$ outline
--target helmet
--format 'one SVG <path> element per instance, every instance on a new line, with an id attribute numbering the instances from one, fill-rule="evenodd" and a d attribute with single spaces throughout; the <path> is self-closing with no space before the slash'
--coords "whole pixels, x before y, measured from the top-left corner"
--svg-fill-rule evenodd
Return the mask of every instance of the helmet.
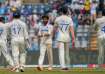
<path id="1" fill-rule="evenodd" d="M 18 11 L 17 10 L 17 8 L 15 7 L 11 7 L 11 11 L 14 12 Z"/>

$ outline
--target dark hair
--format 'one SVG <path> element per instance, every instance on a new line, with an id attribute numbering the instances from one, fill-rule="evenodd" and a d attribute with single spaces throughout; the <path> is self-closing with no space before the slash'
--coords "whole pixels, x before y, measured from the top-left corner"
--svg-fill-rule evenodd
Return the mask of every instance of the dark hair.
<path id="1" fill-rule="evenodd" d="M 67 14 L 68 12 L 68 7 L 67 6 L 63 6 L 59 9 L 59 13 L 60 12 L 63 14 Z"/>
<path id="2" fill-rule="evenodd" d="M 102 14 L 104 17 L 105 15 L 105 9 L 103 9 Z"/>
<path id="3" fill-rule="evenodd" d="M 46 18 L 49 19 L 49 16 L 48 15 L 44 15 L 43 14 L 42 19 Z"/>
<path id="4" fill-rule="evenodd" d="M 13 18 L 16 18 L 17 19 L 21 17 L 21 15 L 19 11 L 17 11 L 13 13 Z"/>
<path id="5" fill-rule="evenodd" d="M 1 16 L 0 17 L 0 22 L 4 22 L 5 20 L 5 18 Z"/>

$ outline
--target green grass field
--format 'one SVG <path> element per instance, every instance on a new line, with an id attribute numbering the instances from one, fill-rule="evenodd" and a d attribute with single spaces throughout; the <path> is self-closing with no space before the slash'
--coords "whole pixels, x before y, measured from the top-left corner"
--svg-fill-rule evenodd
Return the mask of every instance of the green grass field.
<path id="1" fill-rule="evenodd" d="M 68 71 L 62 71 L 58 69 L 55 69 L 51 71 L 47 71 L 47 69 L 43 71 L 39 71 L 33 68 L 29 68 L 31 69 L 25 69 L 25 72 L 21 73 L 22 72 L 15 73 L 17 72 L 11 72 L 5 69 L 0 69 L 0 74 L 105 74 L 105 69 L 80 69 L 78 68 L 79 69 L 74 68 L 76 69 L 71 69 Z"/>

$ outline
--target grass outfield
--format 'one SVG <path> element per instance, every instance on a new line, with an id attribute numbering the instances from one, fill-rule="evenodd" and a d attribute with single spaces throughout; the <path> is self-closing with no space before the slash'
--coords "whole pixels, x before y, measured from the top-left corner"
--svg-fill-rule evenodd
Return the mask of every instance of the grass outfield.
<path id="1" fill-rule="evenodd" d="M 79 69 L 74 68 L 76 69 L 71 69 L 68 71 L 62 71 L 58 69 L 55 69 L 51 71 L 43 70 L 45 71 L 39 71 L 35 69 L 31 68 L 30 69 L 26 69 L 25 72 L 21 73 L 22 72 L 15 73 L 17 72 L 11 72 L 5 69 L 0 69 L 0 74 L 66 74 L 64 73 L 69 74 L 105 74 L 105 69 L 81 69 L 77 68 Z"/>

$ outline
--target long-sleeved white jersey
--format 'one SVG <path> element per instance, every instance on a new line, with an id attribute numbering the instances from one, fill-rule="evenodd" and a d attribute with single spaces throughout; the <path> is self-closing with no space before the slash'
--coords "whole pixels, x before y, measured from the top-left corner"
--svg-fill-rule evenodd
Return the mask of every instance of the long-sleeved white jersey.
<path id="1" fill-rule="evenodd" d="M 95 26 L 97 26 L 98 30 L 98 34 L 97 32 L 99 38 L 105 38 L 105 16 L 104 16 L 100 18 L 98 18 L 96 19 Z"/>
<path id="2" fill-rule="evenodd" d="M 8 25 L 4 24 L 0 22 L 0 41 L 4 41 L 7 40 L 8 29 Z"/>
<path id="3" fill-rule="evenodd" d="M 10 27 L 10 29 L 11 39 L 17 41 L 23 39 L 21 40 L 25 39 L 28 39 L 28 34 L 27 27 L 25 23 L 18 19 L 14 19 L 13 21 L 9 23 Z"/>

